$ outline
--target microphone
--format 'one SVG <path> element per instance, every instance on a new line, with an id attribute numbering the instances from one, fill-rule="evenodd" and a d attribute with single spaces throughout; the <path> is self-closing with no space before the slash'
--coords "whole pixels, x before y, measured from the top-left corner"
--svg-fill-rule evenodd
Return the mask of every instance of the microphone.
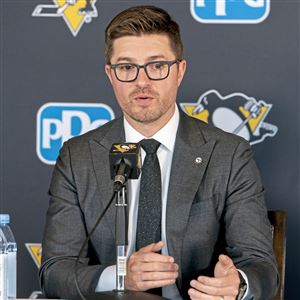
<path id="1" fill-rule="evenodd" d="M 125 184 L 128 179 L 138 179 L 141 171 L 141 154 L 140 145 L 137 143 L 114 143 L 111 148 L 109 155 L 111 178 L 114 182 L 114 191 L 119 191 L 124 184 Z"/>
<path id="2" fill-rule="evenodd" d="M 122 144 L 113 144 L 109 154 L 110 163 L 111 177 L 114 182 L 114 193 L 117 193 L 116 206 L 116 224 L 115 228 L 116 258 L 116 291 L 123 292 L 125 291 L 125 281 L 127 265 L 126 260 L 127 260 L 126 256 L 128 243 L 128 231 L 127 196 L 127 191 L 125 183 L 128 179 L 137 179 L 140 174 L 141 164 L 140 145 L 132 143 L 124 143 Z"/>

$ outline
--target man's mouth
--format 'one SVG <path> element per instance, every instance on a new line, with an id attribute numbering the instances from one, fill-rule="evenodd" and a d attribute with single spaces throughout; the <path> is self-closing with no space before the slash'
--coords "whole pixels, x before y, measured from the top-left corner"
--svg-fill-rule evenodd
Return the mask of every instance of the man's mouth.
<path id="1" fill-rule="evenodd" d="M 134 103 L 141 106 L 147 106 L 153 103 L 154 100 L 159 99 L 159 94 L 156 92 L 150 89 L 137 89 L 133 91 L 130 93 L 129 98 L 132 99 L 133 103 Z"/>
<path id="2" fill-rule="evenodd" d="M 134 100 L 140 103 L 145 103 L 149 102 L 153 99 L 155 99 L 152 96 L 143 94 L 141 94 L 136 96 L 135 95 Z"/>
<path id="3" fill-rule="evenodd" d="M 154 97 L 147 95 L 136 95 L 138 96 L 134 97 L 134 99 L 143 99 L 141 100 L 146 99 L 151 99 Z"/>

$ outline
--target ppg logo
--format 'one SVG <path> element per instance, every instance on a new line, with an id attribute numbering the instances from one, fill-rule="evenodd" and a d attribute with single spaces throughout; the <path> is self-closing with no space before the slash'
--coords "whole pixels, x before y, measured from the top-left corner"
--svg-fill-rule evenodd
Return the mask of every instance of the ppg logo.
<path id="1" fill-rule="evenodd" d="M 37 155 L 41 161 L 47 164 L 55 164 L 60 149 L 63 143 L 72 137 L 80 135 L 88 131 L 98 127 L 115 118 L 114 113 L 110 107 L 104 104 L 71 103 L 47 103 L 39 109 L 37 116 Z"/>
<path id="2" fill-rule="evenodd" d="M 198 22 L 205 23 L 259 23 L 265 20 L 269 14 L 270 10 L 270 0 L 190 0 L 190 6 L 191 12 L 193 16 Z"/>

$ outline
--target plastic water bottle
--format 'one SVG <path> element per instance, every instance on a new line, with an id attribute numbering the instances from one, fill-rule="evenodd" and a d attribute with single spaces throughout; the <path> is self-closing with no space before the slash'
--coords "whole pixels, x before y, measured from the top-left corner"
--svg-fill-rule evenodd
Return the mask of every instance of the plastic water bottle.
<path id="1" fill-rule="evenodd" d="M 7 298 L 7 279 L 6 281 L 7 275 L 7 244 L 2 232 L 1 230 L 0 232 L 0 300 L 6 300 Z"/>
<path id="2" fill-rule="evenodd" d="M 10 221 L 10 216 L 7 214 L 0 214 L 0 300 L 5 300 L 9 299 L 16 298 L 16 286 L 17 264 L 17 247 L 15 239 L 9 225 Z"/>

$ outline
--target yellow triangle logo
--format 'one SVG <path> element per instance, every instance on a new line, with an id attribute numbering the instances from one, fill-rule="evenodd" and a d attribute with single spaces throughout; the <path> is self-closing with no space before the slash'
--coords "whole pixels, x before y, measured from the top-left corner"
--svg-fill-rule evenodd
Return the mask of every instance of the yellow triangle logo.
<path id="1" fill-rule="evenodd" d="M 38 268 L 41 266 L 42 249 L 42 245 L 38 243 L 26 243 L 25 245 L 31 256 Z"/>
<path id="2" fill-rule="evenodd" d="M 243 114 L 246 119 L 249 118 L 249 119 L 248 123 L 251 131 L 254 132 L 262 121 L 264 117 L 268 112 L 270 108 L 264 105 L 261 107 L 261 111 L 259 114 L 256 118 L 254 118 L 250 116 L 250 112 L 243 107 L 239 107 L 240 112 Z"/>
<path id="3" fill-rule="evenodd" d="M 184 108 L 187 114 L 190 116 L 205 122 L 208 123 L 209 111 L 206 109 L 200 112 L 194 113 L 193 112 L 194 108 L 195 110 L 196 105 L 183 104 L 184 106 Z"/>
<path id="4" fill-rule="evenodd" d="M 88 1 L 90 1 L 90 5 L 95 5 L 96 0 L 78 0 L 70 5 L 67 0 L 54 0 L 56 4 L 58 7 L 58 12 L 62 13 L 62 15 L 69 28 L 75 37 L 82 26 L 85 22 L 89 22 L 91 21 L 88 16 L 83 13 L 83 10 L 87 7 L 88 3 Z M 94 18 L 95 16 L 95 12 L 93 16 Z"/>
<path id="5" fill-rule="evenodd" d="M 85 0 L 78 1 L 73 5 L 66 6 L 68 5 L 68 4 L 66 0 L 56 0 L 57 4 L 61 9 L 65 8 L 63 12 L 64 17 L 67 21 L 70 28 L 75 34 L 84 21 L 84 15 L 80 13 L 80 9 L 85 8 L 87 1 Z"/>

